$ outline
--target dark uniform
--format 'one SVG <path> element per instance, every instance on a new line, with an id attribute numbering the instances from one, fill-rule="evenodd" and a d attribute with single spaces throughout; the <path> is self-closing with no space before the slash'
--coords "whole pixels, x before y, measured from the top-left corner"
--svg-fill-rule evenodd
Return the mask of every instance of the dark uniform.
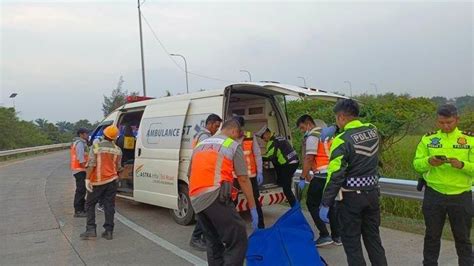
<path id="1" fill-rule="evenodd" d="M 346 125 L 343 132 L 337 136 L 332 143 L 330 161 L 328 169 L 328 177 L 322 203 L 324 207 L 333 206 L 336 197 L 341 189 L 344 197 L 337 208 L 338 218 L 341 228 L 342 241 L 349 265 L 366 265 L 360 240 L 361 234 L 372 265 L 387 265 L 387 262 L 379 233 L 380 217 L 378 177 L 378 165 L 379 137 L 376 127 L 370 124 L 364 124 L 355 119 Z"/>
<path id="2" fill-rule="evenodd" d="M 294 174 L 299 164 L 298 157 L 296 152 L 291 145 L 288 140 L 284 137 L 272 135 L 266 146 L 267 153 L 261 157 L 264 159 L 272 161 L 273 165 L 274 165 L 277 177 L 277 184 L 283 188 L 283 191 L 291 207 L 296 204 L 296 198 L 291 189 L 292 182 Z"/>

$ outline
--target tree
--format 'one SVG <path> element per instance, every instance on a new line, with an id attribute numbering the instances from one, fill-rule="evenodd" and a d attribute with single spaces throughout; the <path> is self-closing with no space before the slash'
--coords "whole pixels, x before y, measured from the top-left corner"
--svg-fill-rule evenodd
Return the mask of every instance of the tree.
<path id="1" fill-rule="evenodd" d="M 104 116 L 106 116 L 119 107 L 125 104 L 126 100 L 127 92 L 122 90 L 122 86 L 124 82 L 123 77 L 124 76 L 120 76 L 119 80 L 116 87 L 112 92 L 111 96 L 109 97 L 108 97 L 104 95 L 104 101 L 102 105 L 102 110 L 104 114 Z"/>
<path id="2" fill-rule="evenodd" d="M 49 123 L 47 119 L 45 119 L 39 118 L 35 120 L 36 125 L 41 129 L 42 129 L 42 130 L 46 128 L 47 124 Z"/>
<path id="3" fill-rule="evenodd" d="M 94 129 L 93 125 L 87 119 L 84 119 L 80 120 L 75 123 L 74 124 L 73 129 L 73 133 L 76 134 L 77 130 L 81 128 L 84 128 L 90 130 Z"/>
<path id="4" fill-rule="evenodd" d="M 74 124 L 70 122 L 66 121 L 58 121 L 56 124 L 56 125 L 61 133 L 69 132 L 73 132 L 74 130 Z"/>

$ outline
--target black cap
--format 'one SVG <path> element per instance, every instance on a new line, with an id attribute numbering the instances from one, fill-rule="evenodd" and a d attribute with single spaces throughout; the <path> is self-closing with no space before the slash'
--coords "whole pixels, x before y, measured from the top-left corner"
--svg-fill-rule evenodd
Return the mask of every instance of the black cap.
<path id="1" fill-rule="evenodd" d="M 89 133 L 89 130 L 85 128 L 80 128 L 77 130 L 77 134 L 79 137 L 80 134 Z"/>

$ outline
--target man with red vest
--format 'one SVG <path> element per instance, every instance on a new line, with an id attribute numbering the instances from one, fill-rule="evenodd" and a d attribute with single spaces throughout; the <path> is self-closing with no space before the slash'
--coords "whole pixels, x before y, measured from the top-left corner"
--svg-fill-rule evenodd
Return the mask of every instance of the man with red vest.
<path id="1" fill-rule="evenodd" d="M 70 167 L 76 182 L 76 186 L 74 200 L 74 217 L 86 217 L 85 208 L 85 203 L 86 189 L 85 185 L 86 171 L 86 165 L 88 157 L 88 148 L 87 143 L 88 137 L 88 130 L 84 128 L 77 129 L 77 135 L 78 137 L 74 139 L 70 149 Z"/>
<path id="2" fill-rule="evenodd" d="M 247 174 L 252 184 L 253 193 L 257 211 L 259 217 L 258 228 L 261 229 L 265 228 L 262 207 L 259 200 L 260 196 L 259 189 L 259 185 L 263 184 L 263 164 L 262 159 L 261 150 L 258 144 L 257 138 L 252 132 L 248 131 L 242 131 L 242 136 L 238 140 L 239 143 L 241 143 L 244 155 L 245 160 L 247 164 Z M 245 119 L 242 117 L 236 117 L 236 119 L 239 123 L 242 128 L 245 126 Z"/>
<path id="3" fill-rule="evenodd" d="M 315 120 L 309 115 L 305 114 L 298 119 L 296 125 L 304 135 L 302 150 L 304 160 L 300 184 L 300 189 L 303 189 L 306 181 L 310 182 L 307 193 L 307 197 L 306 204 L 315 224 L 321 234 L 316 241 L 316 246 L 325 246 L 333 243 L 338 246 L 342 245 L 339 233 L 335 207 L 331 205 L 330 214 L 331 237 L 328 231 L 326 225 L 319 217 L 319 209 L 326 182 L 330 151 L 330 147 L 335 130 L 330 135 L 326 134 L 323 136 L 322 131 L 330 129 L 326 125 L 322 120 Z M 310 174 L 311 170 L 314 173 L 312 178 Z"/>
<path id="4" fill-rule="evenodd" d="M 117 186 L 118 172 L 121 171 L 121 161 L 122 151 L 114 142 L 117 138 L 119 134 L 119 130 L 115 125 L 110 125 L 104 131 L 104 138 L 101 142 L 94 143 L 91 151 L 89 157 L 86 180 L 86 188 L 88 192 L 87 197 L 86 204 L 87 220 L 86 231 L 79 236 L 85 240 L 96 237 L 95 206 L 100 199 L 104 205 L 105 221 L 104 225 L 105 230 L 101 236 L 108 240 L 112 240 L 113 236 L 115 205 L 115 198 L 117 190 Z"/>
<path id="5" fill-rule="evenodd" d="M 222 119 L 218 115 L 214 114 L 210 114 L 207 118 L 205 122 L 205 128 L 202 128 L 194 137 L 192 144 L 193 149 L 202 141 L 213 136 L 217 132 L 221 125 Z M 190 241 L 190 246 L 195 249 L 199 251 L 206 251 L 206 244 L 203 232 L 202 226 L 197 218 L 196 224 Z"/>
<path id="6" fill-rule="evenodd" d="M 235 172 L 241 189 L 247 199 L 252 219 L 252 225 L 254 229 L 257 227 L 258 217 L 252 192 L 252 186 L 247 174 L 247 168 L 241 145 L 236 141 L 241 135 L 241 128 L 239 122 L 233 119 L 225 122 L 222 127 L 221 134 L 204 140 L 197 145 L 193 152 L 190 166 L 189 193 L 192 205 L 204 230 L 207 248 L 207 260 L 209 265 L 243 265 L 247 247 L 247 236 L 245 223 L 235 209 L 231 195 L 233 181 Z"/>

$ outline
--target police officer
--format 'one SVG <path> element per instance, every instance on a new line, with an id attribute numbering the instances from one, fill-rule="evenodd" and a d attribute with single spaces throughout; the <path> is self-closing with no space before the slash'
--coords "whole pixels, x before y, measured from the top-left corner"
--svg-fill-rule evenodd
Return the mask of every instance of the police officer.
<path id="1" fill-rule="evenodd" d="M 108 240 L 113 240 L 114 219 L 115 207 L 115 198 L 118 186 L 117 182 L 118 176 L 118 172 L 121 171 L 121 161 L 122 151 L 114 142 L 120 133 L 116 126 L 110 125 L 104 131 L 104 140 L 94 144 L 89 156 L 86 180 L 86 188 L 88 192 L 86 201 L 87 223 L 85 232 L 80 235 L 81 239 L 85 240 L 96 237 L 95 206 L 100 199 L 104 206 L 105 220 L 104 227 L 105 231 L 103 232 L 102 237 Z"/>
<path id="2" fill-rule="evenodd" d="M 192 144 L 193 148 L 198 144 L 204 140 L 213 136 L 217 132 L 221 125 L 222 119 L 218 115 L 214 114 L 210 114 L 206 119 L 205 123 L 205 127 L 203 128 L 194 136 Z M 206 251 L 206 245 L 202 227 L 202 226 L 197 218 L 196 224 L 191 237 L 190 244 L 191 247 L 199 251 Z"/>
<path id="3" fill-rule="evenodd" d="M 462 131 L 457 128 L 459 119 L 456 107 L 448 104 L 440 106 L 437 111 L 437 125 L 440 130 L 424 135 L 417 148 L 415 157 L 413 162 L 415 170 L 423 174 L 426 185 L 422 209 L 426 227 L 424 243 L 423 260 L 423 265 L 438 265 L 438 260 L 440 249 L 440 240 L 446 217 L 448 216 L 455 241 L 455 245 L 458 257 L 458 264 L 462 266 L 473 266 L 472 244 L 470 238 L 470 234 L 472 223 L 472 197 L 471 188 L 474 175 L 474 136 L 472 132 Z"/>
<path id="4" fill-rule="evenodd" d="M 308 209 L 319 232 L 319 237 L 316 241 L 316 246 L 320 247 L 328 245 L 333 243 L 338 246 L 342 245 L 339 234 L 338 225 L 336 214 L 335 206 L 330 206 L 330 210 L 329 214 L 330 218 L 331 236 L 325 224 L 319 217 L 319 210 L 327 177 L 327 170 L 329 162 L 329 154 L 330 146 L 332 142 L 333 134 L 322 136 L 323 130 L 336 132 L 334 128 L 328 128 L 325 122 L 321 120 L 315 120 L 309 115 L 305 114 L 298 118 L 296 125 L 304 135 L 302 147 L 302 155 L 304 159 L 303 168 L 299 185 L 300 190 L 303 190 L 306 181 L 310 182 L 308 189 L 306 202 Z M 312 170 L 313 176 L 309 175 Z"/>
<path id="5" fill-rule="evenodd" d="M 86 165 L 88 158 L 88 147 L 87 143 L 88 139 L 88 130 L 84 128 L 77 129 L 77 138 L 73 139 L 73 144 L 71 145 L 70 154 L 71 163 L 70 164 L 71 170 L 75 179 L 76 186 L 74 198 L 74 217 L 86 217 L 85 206 L 86 186 L 85 188 L 86 169 Z"/>
<path id="6" fill-rule="evenodd" d="M 237 177 L 240 187 L 248 202 L 252 219 L 252 227 L 256 230 L 258 223 L 258 216 L 255 206 L 251 183 L 247 175 L 247 168 L 241 145 L 235 140 L 241 136 L 241 130 L 239 122 L 233 119 L 224 122 L 220 134 L 202 141 L 194 149 L 190 165 L 189 192 L 191 203 L 204 230 L 207 248 L 207 260 L 209 265 L 243 265 L 247 247 L 247 236 L 245 223 L 237 212 L 231 198 L 234 173 Z"/>
<path id="7" fill-rule="evenodd" d="M 365 124 L 358 120 L 359 108 L 358 103 L 351 99 L 345 99 L 337 102 L 333 110 L 336 115 L 336 122 L 341 131 L 335 138 L 331 146 L 330 162 L 328 168 L 328 177 L 319 214 L 322 220 L 328 223 L 329 206 L 332 206 L 340 190 L 342 191 L 342 200 L 338 205 L 337 210 L 341 228 L 342 241 L 349 265 L 366 265 L 363 255 L 360 239 L 361 234 L 372 265 L 388 265 L 379 233 L 380 217 L 378 180 L 378 156 L 380 139 L 376 127 L 370 124 Z"/>
<path id="8" fill-rule="evenodd" d="M 271 161 L 274 165 L 277 177 L 277 184 L 282 187 L 285 196 L 292 207 L 296 204 L 296 198 L 291 188 L 291 186 L 294 174 L 299 164 L 297 153 L 286 138 L 281 136 L 278 136 L 271 132 L 269 128 L 265 125 L 255 134 L 266 142 L 266 154 L 261 157 L 266 160 Z"/>
<path id="9" fill-rule="evenodd" d="M 264 217 L 261 205 L 259 199 L 260 198 L 259 187 L 263 182 L 263 165 L 261 151 L 260 147 L 257 140 L 257 136 L 250 131 L 242 130 L 242 135 L 237 141 L 241 144 L 244 154 L 244 158 L 247 164 L 247 173 L 250 180 L 252 184 L 253 193 L 257 211 L 259 217 L 258 228 L 261 229 L 265 228 L 264 221 Z M 242 128 L 245 126 L 245 119 L 241 117 L 234 118 L 238 121 Z"/>

